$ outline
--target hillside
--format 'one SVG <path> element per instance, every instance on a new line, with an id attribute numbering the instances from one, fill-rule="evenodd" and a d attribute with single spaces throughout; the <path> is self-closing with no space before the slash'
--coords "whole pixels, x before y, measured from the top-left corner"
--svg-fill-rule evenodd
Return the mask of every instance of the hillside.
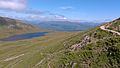
<path id="1" fill-rule="evenodd" d="M 108 28 L 112 28 L 107 26 L 108 25 L 112 26 L 114 28 L 118 27 L 120 25 L 115 25 L 120 23 L 120 20 L 118 19 L 117 19 L 113 21 L 101 26 L 101 27 L 98 27 L 94 29 L 87 31 L 84 32 L 77 35 L 73 37 L 72 37 L 64 42 L 65 48 L 61 51 L 63 52 L 59 51 L 60 53 L 57 54 L 60 56 L 54 56 L 54 59 L 51 59 L 51 65 L 52 65 L 58 68 L 62 67 L 62 68 L 66 67 L 67 68 L 72 68 L 70 67 L 75 68 L 119 68 L 120 66 L 120 45 L 119 47 L 120 43 L 120 37 L 119 32 L 116 32 L 119 30 L 114 31 L 114 30 L 115 29 L 111 30 Z M 104 26 L 106 28 L 100 28 L 103 27 Z"/>
<path id="2" fill-rule="evenodd" d="M 116 23 L 114 21 L 115 21 L 118 23 L 120 23 L 118 19 L 116 20 L 112 21 L 90 30 L 79 32 L 59 32 L 49 33 L 48 35 L 41 37 L 25 40 L 18 41 L 14 42 L 0 42 L 0 61 L 1 59 L 0 66 L 2 68 L 43 68 L 119 68 L 120 66 L 120 43 L 120 36 L 118 30 L 114 31 L 116 30 L 109 29 L 109 28 L 107 25 L 111 24 L 111 26 Z M 117 27 L 116 25 L 115 27 Z"/>
<path id="3" fill-rule="evenodd" d="M 12 29 L 13 28 L 14 29 L 18 29 L 29 28 L 33 28 L 33 26 L 23 23 L 22 21 L 9 18 L 5 17 L 0 17 L 0 26 L 2 27 L 6 27 Z"/>
<path id="4" fill-rule="evenodd" d="M 114 30 L 120 32 L 120 18 L 117 19 L 107 24 L 106 25 L 108 29 Z"/>
<path id="5" fill-rule="evenodd" d="M 12 35 L 24 33 L 36 32 L 41 31 L 45 31 L 41 29 L 39 29 L 29 24 L 27 24 L 22 21 L 9 18 L 5 17 L 0 17 L 0 37 L 11 36 Z"/>

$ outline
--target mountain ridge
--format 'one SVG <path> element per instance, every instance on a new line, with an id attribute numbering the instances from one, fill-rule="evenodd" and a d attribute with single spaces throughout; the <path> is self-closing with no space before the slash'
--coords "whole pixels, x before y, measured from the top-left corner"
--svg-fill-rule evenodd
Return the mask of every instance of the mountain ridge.
<path id="1" fill-rule="evenodd" d="M 33 26 L 29 24 L 23 23 L 23 21 L 10 18 L 4 17 L 0 17 L 0 25 L 3 26 L 7 26 L 13 28 L 11 27 L 15 28 L 13 27 L 20 28 L 21 27 L 22 28 L 27 27 L 31 27 L 32 29 Z"/>
<path id="2" fill-rule="evenodd" d="M 0 17 L 0 34 L 1 32 L 0 38 L 3 37 L 1 38 L 8 36 L 6 37 L 18 34 L 28 33 L 37 32 L 41 32 L 44 31 L 42 32 L 47 31 L 49 30 L 41 29 L 30 24 L 24 22 L 24 21 L 10 18 L 6 17 Z"/>
<path id="3" fill-rule="evenodd" d="M 35 26 L 47 29 L 58 31 L 69 31 L 67 32 L 72 31 L 81 31 L 85 30 L 96 27 L 97 26 L 101 24 L 102 23 L 98 23 L 86 22 L 82 22 L 80 23 L 76 22 L 62 21 L 51 21 L 43 22 L 35 21 L 35 22 L 34 24 L 34 20 L 31 24 L 35 25 Z"/>

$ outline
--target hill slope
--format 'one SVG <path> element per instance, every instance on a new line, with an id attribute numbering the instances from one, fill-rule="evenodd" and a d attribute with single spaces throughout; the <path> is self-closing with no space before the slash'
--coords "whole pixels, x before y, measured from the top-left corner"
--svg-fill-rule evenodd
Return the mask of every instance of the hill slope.
<path id="1" fill-rule="evenodd" d="M 120 20 L 118 19 L 115 20 L 109 23 L 105 24 L 100 27 L 98 27 L 94 29 L 77 34 L 77 35 L 72 37 L 68 39 L 64 42 L 64 48 L 59 51 L 58 51 L 56 55 L 53 55 L 52 59 L 47 63 L 49 63 L 51 67 L 64 68 L 64 67 L 69 68 L 99 68 L 119 68 L 120 66 L 120 59 L 119 61 L 120 57 L 120 35 L 116 33 L 120 33 L 116 31 L 118 31 L 119 30 L 113 31 L 115 30 L 110 30 L 108 26 L 107 25 L 111 24 L 111 26 L 116 27 L 120 26 L 118 25 L 113 26 L 115 25 L 113 24 L 119 24 L 120 22 Z M 100 28 L 104 26 L 106 28 Z"/>
<path id="2" fill-rule="evenodd" d="M 120 66 L 120 44 L 120 36 L 115 32 L 119 32 L 108 28 L 107 25 L 107 24 L 109 25 L 111 23 L 107 23 L 105 24 L 90 30 L 86 31 L 73 33 L 67 32 L 61 32 L 51 33 L 46 36 L 42 37 L 40 37 L 28 40 L 24 40 L 15 42 L 0 42 L 0 61 L 1 59 L 0 66 L 2 68 L 42 68 L 119 68 Z M 119 24 L 118 20 L 114 20 L 111 25 L 115 24 L 114 23 L 114 21 L 117 21 Z M 104 25 L 104 29 L 103 27 Z"/>
<path id="3" fill-rule="evenodd" d="M 24 22 L 22 21 L 13 19 L 5 17 L 0 17 L 0 37 L 3 37 L 17 34 L 26 33 L 34 32 L 39 31 L 43 31 L 45 30 L 41 30 L 29 24 L 22 23 Z"/>
<path id="4" fill-rule="evenodd" d="M 27 28 L 33 28 L 33 26 L 26 24 L 19 20 L 17 20 L 5 17 L 0 17 L 0 26 L 3 27 L 1 26 L 5 27 L 4 26 L 11 29 L 11 28 L 16 29 L 22 29 L 26 27 Z"/>

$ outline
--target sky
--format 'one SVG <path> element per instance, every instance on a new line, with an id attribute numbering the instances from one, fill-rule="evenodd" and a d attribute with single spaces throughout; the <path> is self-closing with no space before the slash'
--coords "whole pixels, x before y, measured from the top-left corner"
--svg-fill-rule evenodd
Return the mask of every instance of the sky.
<path id="1" fill-rule="evenodd" d="M 117 18 L 120 17 L 120 0 L 0 0 L 0 16 L 4 16 L 9 17 L 21 19 L 32 20 L 48 21 L 55 20 L 59 21 L 63 20 L 62 21 L 66 20 L 79 21 L 85 21 L 83 20 L 90 21 L 99 21 L 112 20 Z"/>

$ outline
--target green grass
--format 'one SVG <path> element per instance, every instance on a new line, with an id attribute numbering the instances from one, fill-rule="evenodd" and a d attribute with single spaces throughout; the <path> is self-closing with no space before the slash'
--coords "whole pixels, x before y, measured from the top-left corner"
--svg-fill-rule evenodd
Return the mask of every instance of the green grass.
<path id="1" fill-rule="evenodd" d="M 114 35 L 112 33 L 105 31 L 102 30 L 98 27 L 96 27 L 96 28 L 85 31 L 79 32 L 51 32 L 49 33 L 45 36 L 40 37 L 31 39 L 18 41 L 14 42 L 0 42 L 0 68 L 49 68 L 49 66 L 52 68 L 72 68 L 70 67 L 74 66 L 74 68 L 119 68 L 120 66 L 120 36 Z M 81 48 L 75 51 L 71 51 L 70 48 L 73 45 L 81 42 L 81 40 L 86 36 L 90 36 L 92 41 L 84 47 Z M 34 32 L 38 30 L 34 30 L 28 31 L 30 30 L 25 30 L 18 32 L 20 31 L 8 31 L 4 30 L 6 31 L 1 31 L 1 37 L 5 37 L 10 36 L 16 34 L 26 33 L 29 32 Z M 9 61 L 3 61 L 7 58 L 13 57 L 21 55 L 21 54 L 25 54 L 24 55 L 15 59 L 13 59 Z M 14 33 L 12 34 L 11 32 L 12 32 Z M 115 26 L 114 24 L 113 26 Z"/>
<path id="2" fill-rule="evenodd" d="M 1 42 L 0 47 L 0 61 L 1 59 L 0 66 L 2 68 L 10 68 L 8 67 L 17 68 L 48 68 L 49 66 L 52 68 L 70 68 L 74 65 L 75 68 L 82 68 L 86 67 L 93 68 L 102 68 L 106 67 L 108 68 L 112 67 L 115 68 L 119 67 L 120 51 L 120 36 L 114 36 L 110 33 L 105 31 L 103 31 L 97 27 L 96 29 L 92 29 L 87 31 L 81 32 L 74 32 L 76 33 L 68 32 L 53 32 L 47 33 L 49 34 L 45 36 L 32 39 L 24 40 L 13 42 Z M 80 49 L 77 51 L 71 51 L 69 50 L 72 45 L 78 43 L 80 43 L 82 38 L 87 35 L 92 37 L 92 42 L 86 46 L 81 49 Z M 26 54 L 23 56 L 19 57 L 19 58 L 8 61 L 2 61 L 4 60 L 11 57 L 20 55 L 21 54 Z"/>
<path id="3" fill-rule="evenodd" d="M 2 28 L 3 30 L 5 26 L 0 24 L 0 31 Z"/>
<path id="4" fill-rule="evenodd" d="M 111 21 L 112 25 L 109 25 L 111 26 L 107 28 L 113 30 L 120 32 L 119 26 L 120 24 L 120 20 L 112 22 Z"/>
<path id="5" fill-rule="evenodd" d="M 47 65 L 48 61 L 47 63 L 49 56 L 50 58 L 49 54 L 52 54 L 61 50 L 64 48 L 63 45 L 60 44 L 67 38 L 72 37 L 70 36 L 74 34 L 73 33 L 65 32 L 56 32 L 54 33 L 50 33 L 46 36 L 36 38 L 28 40 L 25 40 L 13 42 L 1 42 L 0 45 L 0 60 L 1 60 L 0 64 L 0 68 L 8 68 L 10 67 L 17 68 L 15 67 L 20 68 L 29 68 L 36 67 L 34 68 L 39 67 L 43 67 Z M 25 54 L 25 55 L 16 59 L 9 61 L 6 62 L 2 60 L 5 60 L 7 58 L 14 56 L 17 56 L 21 54 Z M 34 66 L 43 59 L 45 58 L 44 62 L 43 63 L 42 66 Z M 47 64 L 45 65 L 43 65 L 45 62 Z"/>
<path id="6" fill-rule="evenodd" d="M 55 60 L 59 60 L 55 63 L 60 63 L 56 65 L 60 65 L 57 67 L 60 68 L 61 65 L 62 67 L 62 68 L 66 67 L 69 68 L 74 64 L 72 63 L 76 63 L 76 68 L 82 67 L 81 68 L 87 67 L 92 68 L 99 68 L 103 67 L 102 68 L 106 67 L 108 68 L 112 67 L 115 68 L 119 68 L 120 64 L 119 66 L 120 53 L 119 55 L 120 51 L 120 47 L 119 49 L 120 41 L 120 36 L 115 36 L 110 33 L 106 32 L 107 31 L 102 31 L 100 29 L 94 30 L 92 31 L 94 32 L 86 33 L 89 35 L 93 37 L 91 38 L 94 38 L 92 43 L 89 44 L 85 47 L 84 47 L 78 51 L 76 51 L 72 52 L 66 49 L 64 52 L 64 53 L 61 54 L 61 57 L 60 57 Z M 67 46 L 72 45 L 74 44 L 70 44 L 73 42 L 73 43 L 76 41 L 70 41 L 69 45 Z M 73 40 L 79 41 L 78 39 L 72 38 L 72 40 L 75 39 Z M 77 35 L 76 37 L 78 37 Z"/>

